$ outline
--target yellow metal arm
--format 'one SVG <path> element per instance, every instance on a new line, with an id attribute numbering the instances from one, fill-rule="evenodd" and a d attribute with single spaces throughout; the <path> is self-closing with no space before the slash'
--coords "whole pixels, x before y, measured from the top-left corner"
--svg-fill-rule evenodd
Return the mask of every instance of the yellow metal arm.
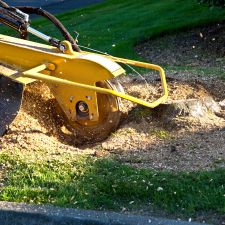
<path id="1" fill-rule="evenodd" d="M 166 99 L 168 96 L 168 91 L 167 87 L 166 78 L 164 70 L 160 66 L 153 64 L 146 63 L 132 60 L 126 59 L 111 56 L 107 57 L 117 62 L 134 66 L 145 68 L 153 70 L 159 71 L 159 75 L 161 79 L 162 86 L 164 95 L 161 97 L 165 96 Z"/>
<path id="2" fill-rule="evenodd" d="M 164 70 L 160 67 L 155 65 L 145 63 L 141 63 L 133 61 L 130 61 L 129 64 L 134 63 L 132 64 L 133 66 L 135 62 L 137 64 L 136 65 L 140 66 L 157 70 L 160 72 L 161 79 L 163 86 L 164 95 L 155 101 L 151 103 L 148 102 L 129 95 L 112 90 L 108 89 L 80 83 L 71 81 L 64 79 L 54 77 L 40 73 L 42 71 L 46 69 L 53 70 L 54 70 L 54 64 L 43 64 L 31 69 L 21 73 L 20 76 L 35 79 L 57 84 L 74 86 L 75 87 L 88 89 L 94 91 L 105 94 L 109 94 L 128 100 L 142 105 L 148 107 L 153 108 L 157 106 L 166 100 L 168 94 L 165 76 Z"/>
<path id="3" fill-rule="evenodd" d="M 26 71 L 24 72 L 20 72 L 18 76 L 14 77 L 9 74 L 2 74 L 10 77 L 18 82 L 25 84 L 27 84 L 34 81 L 31 79 L 39 79 L 49 82 L 50 87 L 52 82 L 65 85 L 69 85 L 69 87 L 65 89 L 60 87 L 54 88 L 57 101 L 64 104 L 64 110 L 69 108 L 72 112 L 67 115 L 74 115 L 75 111 L 73 106 L 68 99 L 75 94 L 72 87 L 76 87 L 80 88 L 76 95 L 77 101 L 86 101 L 86 96 L 93 96 L 92 101 L 88 101 L 90 112 L 96 116 L 92 117 L 98 119 L 96 92 L 112 95 L 126 99 L 148 107 L 153 108 L 164 102 L 168 98 L 168 93 L 165 74 L 163 69 L 159 66 L 152 64 L 146 63 L 105 55 L 95 54 L 88 52 L 73 52 L 73 54 L 63 54 L 58 52 L 54 47 L 16 38 L 0 35 L 0 45 L 1 53 L 0 62 L 15 66 L 18 71 Z M 161 79 L 163 92 L 160 98 L 153 102 L 148 102 L 126 94 L 109 89 L 97 87 L 95 85 L 97 81 L 109 80 L 118 76 L 124 74 L 124 70 L 120 67 L 118 63 L 121 63 L 130 65 L 159 71 L 159 75 Z M 52 74 L 46 71 L 42 73 L 40 72 L 47 69 L 52 70 Z M 57 68 L 49 68 L 51 64 L 56 67 Z M 45 65 L 44 62 L 49 62 L 50 64 Z M 42 64 L 41 68 L 35 66 Z M 30 70 L 29 68 L 35 68 Z"/>
<path id="4" fill-rule="evenodd" d="M 153 64 L 146 63 L 132 60 L 115 57 L 111 56 L 106 56 L 116 62 L 117 62 L 134 66 L 139 67 L 145 68 L 153 70 L 159 71 L 159 75 L 161 79 L 161 82 L 163 90 L 163 94 L 160 98 L 155 101 L 151 103 L 145 102 L 147 101 L 141 101 L 145 103 L 146 104 L 138 103 L 148 107 L 153 108 L 166 101 L 166 100 L 168 96 L 168 92 L 166 80 L 165 71 L 160 66 Z M 139 102 L 134 101 L 137 103 Z"/>

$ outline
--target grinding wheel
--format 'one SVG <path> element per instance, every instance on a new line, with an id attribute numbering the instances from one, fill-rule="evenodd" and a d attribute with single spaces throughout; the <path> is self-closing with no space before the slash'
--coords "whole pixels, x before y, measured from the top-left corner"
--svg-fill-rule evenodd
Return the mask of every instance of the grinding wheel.
<path id="1" fill-rule="evenodd" d="M 98 105 L 99 113 L 99 121 L 83 120 L 78 120 L 72 123 L 70 121 L 66 128 L 73 131 L 75 135 L 79 140 L 83 140 L 86 142 L 95 142 L 100 141 L 108 137 L 111 132 L 115 131 L 119 124 L 122 114 L 120 110 L 121 104 L 121 99 L 115 96 L 98 93 L 97 94 Z M 96 86 L 111 89 L 120 92 L 124 92 L 122 86 L 118 83 L 113 83 L 109 81 L 100 81 L 102 82 L 97 82 Z"/>

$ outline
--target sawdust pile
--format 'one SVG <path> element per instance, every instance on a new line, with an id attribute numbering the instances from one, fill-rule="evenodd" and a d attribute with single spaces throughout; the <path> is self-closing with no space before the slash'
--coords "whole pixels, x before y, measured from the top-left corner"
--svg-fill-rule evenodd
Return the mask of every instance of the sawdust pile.
<path id="1" fill-rule="evenodd" d="M 174 74 L 170 74 L 169 89 L 170 96 L 168 101 L 183 99 L 178 105 L 181 114 L 171 115 L 167 107 L 162 107 L 164 111 L 145 109 L 141 107 L 137 107 L 130 111 L 128 118 L 123 124 L 122 128 L 117 131 L 116 135 L 111 136 L 107 141 L 102 144 L 103 148 L 111 153 L 115 154 L 117 158 L 123 162 L 134 165 L 138 167 L 142 167 L 159 169 L 182 170 L 189 170 L 208 169 L 216 167 L 225 167 L 225 110 L 224 106 L 225 92 L 225 82 L 218 79 L 210 78 L 206 81 L 200 81 L 181 79 L 175 78 Z M 212 99 L 218 102 L 213 106 L 220 107 L 213 112 L 207 108 L 206 113 L 195 116 L 182 112 L 182 103 L 192 102 L 193 98 L 199 104 L 204 98 L 208 102 L 215 103 Z M 218 83 L 216 90 L 211 87 Z M 214 92 L 218 92 L 216 96 Z M 175 112 L 172 109 L 172 114 Z"/>
<path id="2" fill-rule="evenodd" d="M 170 70 L 167 74 L 169 93 L 168 103 L 181 100 L 181 105 L 178 104 L 179 113 L 170 112 L 170 109 L 165 111 L 160 109 L 150 109 L 123 102 L 128 113 L 122 120 L 119 128 L 105 140 L 101 142 L 89 144 L 80 141 L 67 130 L 65 126 L 66 122 L 57 110 L 57 104 L 53 96 L 46 85 L 39 82 L 28 87 L 25 92 L 22 107 L 17 117 L 4 137 L 0 138 L 0 149 L 4 150 L 11 149 L 16 149 L 32 152 L 43 148 L 54 151 L 55 149 L 59 149 L 63 151 L 74 151 L 80 154 L 86 154 L 96 157 L 111 157 L 124 163 L 141 168 L 148 168 L 172 170 L 194 170 L 209 169 L 225 166 L 225 84 L 224 80 L 212 75 L 205 76 L 201 71 L 193 70 L 174 71 Z M 151 101 L 159 96 L 162 91 L 158 77 L 148 74 L 144 75 L 145 80 L 132 76 L 120 78 L 120 82 L 124 87 L 125 91 L 130 94 L 143 99 Z M 202 104 L 202 100 L 206 99 L 205 103 L 210 102 L 216 106 L 217 110 L 212 110 L 207 105 L 203 114 L 199 113 L 196 117 L 181 107 L 194 99 Z M 145 44 L 137 48 L 139 53 L 140 51 L 144 57 L 146 52 L 152 51 L 156 54 L 151 44 Z M 219 61 L 215 60 L 215 65 L 218 66 Z M 199 60 L 197 64 L 201 64 Z"/>
<path id="3" fill-rule="evenodd" d="M 11 125 L 7 133 L 1 140 L 3 149 L 14 149 L 16 148 L 20 149 L 37 150 L 43 148 L 49 149 L 59 148 L 77 150 L 77 148 L 63 143 L 63 139 L 61 139 L 60 132 L 60 128 L 61 118 L 56 112 L 56 102 L 49 89 L 45 84 L 38 82 L 27 87 L 24 93 L 23 103 L 20 111 L 18 115 L 14 121 Z"/>
<path id="4" fill-rule="evenodd" d="M 159 169 L 186 170 L 208 169 L 217 166 L 224 166 L 225 146 L 225 118 L 222 109 L 220 115 L 209 112 L 207 116 L 199 117 L 195 118 L 190 116 L 180 116 L 173 118 L 168 122 L 165 122 L 157 111 L 137 106 L 130 107 L 128 114 L 123 120 L 118 130 L 111 135 L 108 139 L 99 143 L 89 144 L 83 143 L 82 146 L 75 136 L 67 135 L 62 116 L 57 114 L 56 105 L 54 98 L 46 85 L 41 83 L 36 83 L 27 88 L 25 92 L 22 107 L 16 119 L 11 126 L 7 134 L 1 138 L 1 149 L 17 149 L 34 151 L 44 148 L 53 151 L 58 148 L 67 151 L 75 151 L 79 154 L 88 154 L 99 157 L 107 157 L 112 156 L 121 161 L 139 167 L 147 167 Z M 225 87 L 224 83 L 220 81 L 215 81 L 213 77 L 205 83 L 190 81 L 179 79 L 171 78 L 169 82 L 170 100 L 185 99 L 200 99 L 211 96 L 218 102 L 222 102 L 225 97 Z M 140 90 L 145 91 L 145 84 L 137 81 L 135 86 L 132 78 L 122 78 L 120 82 L 125 86 L 126 91 L 137 96 L 143 94 Z M 223 85 L 219 90 L 220 96 L 212 96 L 210 85 L 216 82 Z M 160 83 L 157 79 L 150 82 L 149 86 L 154 93 L 158 93 Z M 150 98 L 154 97 L 153 93 Z"/>

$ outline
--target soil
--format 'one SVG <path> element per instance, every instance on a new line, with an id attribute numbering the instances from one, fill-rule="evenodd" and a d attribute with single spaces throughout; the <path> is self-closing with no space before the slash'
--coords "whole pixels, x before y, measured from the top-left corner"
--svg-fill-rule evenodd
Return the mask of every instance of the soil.
<path id="1" fill-rule="evenodd" d="M 213 74 L 207 76 L 199 70 L 174 70 L 166 70 L 169 93 L 168 104 L 175 101 L 187 102 L 194 99 L 201 101 L 213 101 L 220 108 L 216 112 L 209 110 L 203 115 L 194 116 L 189 114 L 181 114 L 173 116 L 161 113 L 160 108 L 152 109 L 142 107 L 123 101 L 127 114 L 123 117 L 119 128 L 106 139 L 101 142 L 88 144 L 79 140 L 68 131 L 64 124 L 64 120 L 61 115 L 56 113 L 56 102 L 47 85 L 40 82 L 31 85 L 26 88 L 21 109 L 17 117 L 10 127 L 6 135 L 0 138 L 0 146 L 1 150 L 14 149 L 28 150 L 32 152 L 41 148 L 46 148 L 53 151 L 58 148 L 67 151 L 74 151 L 80 154 L 86 154 L 96 157 L 112 157 L 124 163 L 140 168 L 151 168 L 159 170 L 183 170 L 187 171 L 198 170 L 206 170 L 225 166 L 225 85 L 224 79 Z M 197 64 L 206 67 L 223 67 L 224 55 L 224 48 L 221 37 L 224 32 L 224 24 L 194 29 L 189 32 L 171 35 L 151 40 L 137 46 L 137 52 L 148 60 L 154 59 L 157 64 L 191 65 L 196 68 Z M 127 93 L 150 101 L 158 97 L 162 90 L 158 76 L 151 73 L 145 73 L 142 78 L 133 75 L 119 78 Z M 196 60 L 196 48 L 201 50 L 197 62 Z M 191 46 L 197 46 L 189 51 L 186 50 Z M 172 46 L 165 49 L 167 44 Z M 175 50 L 175 46 L 180 48 Z"/>
<path id="2" fill-rule="evenodd" d="M 163 35 L 154 39 L 148 40 L 136 46 L 136 50 L 139 55 L 146 59 L 150 62 L 161 65 L 166 64 L 176 66 L 191 66 L 196 67 L 200 66 L 209 68 L 212 67 L 225 68 L 224 64 L 225 60 L 225 47 L 224 42 L 225 26 L 223 22 L 201 27 L 192 29 L 188 29 L 182 32 L 178 32 L 174 34 L 168 35 Z"/>

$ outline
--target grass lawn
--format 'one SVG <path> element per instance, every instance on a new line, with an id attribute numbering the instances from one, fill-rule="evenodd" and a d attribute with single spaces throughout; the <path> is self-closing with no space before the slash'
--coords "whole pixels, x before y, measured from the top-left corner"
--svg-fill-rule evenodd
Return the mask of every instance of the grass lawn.
<path id="1" fill-rule="evenodd" d="M 151 207 L 166 210 L 170 212 L 178 212 L 184 215 L 194 215 L 200 211 L 220 213 L 225 213 L 225 169 L 220 169 L 215 171 L 195 172 L 188 173 L 184 172 L 177 173 L 135 169 L 118 163 L 109 159 L 99 159 L 83 156 L 70 152 L 60 152 L 57 148 L 54 152 L 50 152 L 46 149 L 41 149 L 37 152 L 25 152 L 12 149 L 11 153 L 3 151 L 0 154 L 0 165 L 3 172 L 3 185 L 0 192 L 0 200 L 35 203 L 49 203 L 62 206 L 77 207 L 91 209 L 108 209 L 121 210 L 125 208 L 132 210 Z M 130 58 L 138 58 L 133 48 L 137 42 L 162 34 L 221 20 L 225 18 L 225 10 L 218 8 L 210 8 L 199 4 L 194 0 L 143 0 L 139 1 L 133 0 L 122 1 L 116 0 L 109 0 L 103 3 L 86 9 L 82 9 L 59 15 L 58 18 L 68 27 L 71 32 L 75 30 L 80 33 L 79 44 L 98 49 L 114 55 Z M 55 34 L 55 28 L 43 20 L 35 20 L 33 26 L 49 34 Z M 9 31 L 1 27 L 1 34 Z"/>
<path id="2" fill-rule="evenodd" d="M 169 0 L 143 0 L 139 1 L 133 0 L 122 1 L 118 0 L 108 0 L 103 3 L 87 8 L 81 9 L 58 15 L 57 18 L 67 27 L 71 34 L 75 31 L 79 32 L 79 44 L 100 50 L 118 56 L 132 58 L 137 58 L 137 54 L 132 50 L 136 43 L 158 35 L 192 27 L 198 25 L 210 23 L 221 20 L 225 18 L 224 9 L 218 8 L 209 8 L 205 5 L 196 4 L 196 0 Z M 33 21 L 32 25 L 36 28 L 48 34 L 60 37 L 56 32 L 55 27 L 47 21 L 41 19 L 39 20 Z M 7 32 L 5 29 L 1 28 L 2 33 Z"/>
<path id="3" fill-rule="evenodd" d="M 65 152 L 58 150 L 54 152 L 50 152 L 46 150 L 42 150 L 35 152 L 25 152 L 17 150 L 18 151 L 5 152 L 1 153 L 0 158 L 2 169 L 6 171 L 4 186 L 1 191 L 0 196 L 0 200 L 34 203 L 45 203 L 69 207 L 76 207 L 88 209 L 111 209 L 119 211 L 125 208 L 128 210 L 136 210 L 142 207 L 149 208 L 158 208 L 166 210 L 170 212 L 183 213 L 190 216 L 201 210 L 221 213 L 225 213 L 225 170 L 221 169 L 216 171 L 204 172 L 181 172 L 177 173 L 169 172 L 160 172 L 144 169 L 137 169 L 121 164 L 109 159 L 99 159 L 94 157 L 80 156 L 73 152 Z"/>
<path id="4" fill-rule="evenodd" d="M 217 21 L 225 18 L 224 9 L 216 8 L 209 9 L 207 6 L 196 4 L 196 0 L 169 0 L 162 0 L 158 1 L 154 0 L 143 0 L 139 1 L 131 0 L 127 1 L 109 0 L 104 3 L 91 8 L 73 11 L 69 13 L 63 14 L 58 17 L 68 28 L 71 32 L 76 31 L 80 33 L 79 40 L 79 44 L 99 49 L 99 50 L 107 52 L 111 54 L 126 57 L 137 57 L 133 50 L 135 44 L 145 39 L 165 33 L 176 31 L 176 30 Z M 54 28 L 41 21 L 35 23 L 35 26 L 45 32 L 54 33 Z"/>

